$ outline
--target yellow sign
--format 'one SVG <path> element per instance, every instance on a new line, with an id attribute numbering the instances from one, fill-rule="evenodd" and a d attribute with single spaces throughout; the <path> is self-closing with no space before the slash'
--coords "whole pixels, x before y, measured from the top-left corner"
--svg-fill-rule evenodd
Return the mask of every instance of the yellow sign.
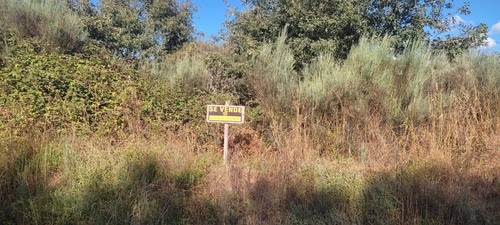
<path id="1" fill-rule="evenodd" d="M 244 123 L 244 111 L 245 107 L 243 106 L 218 105 L 208 105 L 207 108 L 207 122 L 224 123 Z"/>

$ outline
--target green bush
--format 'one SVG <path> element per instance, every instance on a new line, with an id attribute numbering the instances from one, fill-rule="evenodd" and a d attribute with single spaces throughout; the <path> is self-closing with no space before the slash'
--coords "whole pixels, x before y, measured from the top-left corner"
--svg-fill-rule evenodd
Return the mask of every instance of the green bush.
<path id="1" fill-rule="evenodd" d="M 205 105 L 210 104 L 218 104 L 235 97 L 229 97 L 224 94 L 211 94 L 195 83 L 203 84 L 197 75 L 198 69 L 184 71 L 189 60 L 183 57 L 166 68 L 177 68 L 177 70 L 164 69 L 159 72 L 148 70 L 142 70 L 140 75 L 134 64 L 107 56 L 93 55 L 69 55 L 47 52 L 43 47 L 36 43 L 21 42 L 20 46 L 12 48 L 5 67 L 0 69 L 0 97 L 2 113 L 0 117 L 0 125 L 7 131 L 26 131 L 32 129 L 46 129 L 87 128 L 108 133 L 153 127 L 176 130 L 187 123 L 199 125 L 204 123 Z M 193 80 L 192 87 L 185 84 L 189 80 Z"/>
<path id="2" fill-rule="evenodd" d="M 135 88 L 134 80 L 136 75 L 134 71 L 126 66 L 112 62 L 110 58 L 78 55 L 67 55 L 45 52 L 42 47 L 36 44 L 25 43 L 12 50 L 5 67 L 0 69 L 0 89 L 3 114 L 0 118 L 2 126 L 15 130 L 28 130 L 33 128 L 42 129 L 59 129 L 73 126 L 88 125 L 93 128 L 103 128 L 108 130 L 117 129 L 124 125 L 123 116 L 123 107 L 127 98 L 128 91 Z"/>
<path id="3" fill-rule="evenodd" d="M 202 51 L 200 46 L 192 43 L 187 45 L 177 52 L 160 57 L 150 61 L 143 61 L 141 67 L 142 80 L 146 83 L 153 85 L 161 86 L 161 88 L 176 88 L 181 90 L 186 95 L 193 94 L 197 90 L 210 91 L 210 77 L 207 66 L 206 59 L 206 52 Z"/>

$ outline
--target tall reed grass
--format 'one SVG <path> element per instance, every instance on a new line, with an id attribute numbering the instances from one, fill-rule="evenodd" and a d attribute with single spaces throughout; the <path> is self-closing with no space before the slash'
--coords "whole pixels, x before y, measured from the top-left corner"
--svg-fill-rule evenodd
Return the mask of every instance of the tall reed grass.
<path id="1" fill-rule="evenodd" d="M 495 68 L 499 56 L 491 55 L 477 55 L 467 54 L 450 62 L 444 53 L 434 52 L 417 42 L 410 45 L 403 53 L 396 55 L 391 47 L 391 37 L 377 38 L 362 38 L 358 45 L 354 47 L 345 61 L 338 61 L 325 52 L 297 75 L 293 70 L 293 61 L 272 61 L 291 57 L 285 45 L 281 44 L 286 37 L 281 37 L 274 48 L 270 45 L 264 47 L 261 56 L 255 60 L 255 80 L 252 86 L 256 89 L 258 101 L 266 110 L 276 114 L 275 118 L 282 118 L 285 123 L 293 122 L 307 133 L 309 140 L 314 140 L 324 150 L 347 152 L 351 154 L 353 149 L 362 151 L 366 139 L 371 139 L 367 124 L 373 124 L 373 129 L 382 129 L 395 135 L 402 135 L 412 127 L 434 123 L 464 104 L 475 104 L 481 115 L 492 115 L 486 112 L 497 111 L 497 86 L 498 72 Z M 463 98 L 470 98 L 475 95 L 477 102 L 462 103 Z M 498 120 L 494 115 L 491 119 Z"/>
<path id="2" fill-rule="evenodd" d="M 28 0 L 1 0 L 2 9 L 0 9 L 0 24 L 14 34 L 24 38 L 35 38 L 43 41 L 55 49 L 64 52 L 75 52 L 82 44 L 86 37 L 83 27 L 82 19 L 77 14 L 68 8 L 65 1 L 49 0 L 42 0 L 38 1 Z"/>
<path id="3" fill-rule="evenodd" d="M 228 165 L 222 165 L 219 151 L 195 152 L 196 144 L 186 142 L 187 136 L 179 135 L 136 137 L 117 143 L 111 139 L 100 137 L 86 137 L 70 134 L 49 137 L 45 134 L 27 139 L 3 140 L 0 165 L 2 169 L 0 187 L 0 221 L 7 224 L 48 223 L 121 224 L 125 223 L 144 224 L 380 224 L 402 224 L 406 223 L 427 224 L 495 224 L 498 218 L 498 183 L 494 179 L 498 174 L 498 166 L 487 162 L 477 161 L 473 167 L 483 169 L 475 171 L 451 159 L 451 155 L 433 152 L 427 157 L 414 157 L 407 161 L 386 165 L 370 158 L 370 163 L 359 163 L 351 159 L 329 159 L 310 150 L 296 155 L 286 151 L 276 151 L 233 158 Z M 290 150 L 295 149 L 296 142 L 289 137 L 282 146 Z"/>
<path id="4" fill-rule="evenodd" d="M 180 85 L 182 89 L 187 91 L 195 89 L 210 90 L 210 83 L 211 77 L 208 71 L 206 59 L 206 54 L 193 43 L 186 45 L 183 49 L 176 53 L 151 61 L 146 61 L 143 66 L 144 74 L 144 79 L 153 84 L 166 85 L 173 87 Z"/>
<path id="5" fill-rule="evenodd" d="M 494 55 L 465 55 L 449 62 L 443 54 L 432 52 L 417 43 L 400 55 L 394 55 L 390 47 L 391 38 L 363 39 L 343 63 L 325 53 L 300 72 L 294 71 L 292 56 L 282 37 L 277 43 L 266 45 L 250 66 L 249 83 L 255 92 L 257 107 L 248 107 L 250 117 L 247 124 L 231 127 L 231 158 L 229 164 L 221 164 L 222 126 L 202 124 L 205 101 L 220 101 L 227 96 L 192 97 L 188 92 L 177 93 L 172 87 L 182 87 L 184 82 L 202 87 L 207 83 L 196 83 L 205 77 L 204 55 L 180 53 L 168 64 L 158 66 L 158 72 L 152 72 L 149 85 L 136 93 L 143 107 L 129 107 L 142 123 L 148 112 L 146 105 L 151 103 L 160 121 L 167 123 L 172 108 L 180 112 L 188 112 L 186 118 L 198 118 L 198 123 L 181 121 L 175 129 L 153 129 L 140 125 L 125 137 L 86 134 L 82 137 L 76 129 L 52 134 L 36 132 L 14 137 L 6 132 L 0 133 L 0 223 L 11 224 L 39 223 L 44 224 L 72 223 L 87 224 L 417 224 L 496 224 L 500 219 L 500 168 L 499 59 Z M 177 96 L 167 101 L 161 101 L 161 96 Z M 199 107 L 184 110 L 185 104 Z M 156 98 L 141 98 L 142 94 Z"/>
<path id="6" fill-rule="evenodd" d="M 274 119 L 288 115 L 294 108 L 293 104 L 296 93 L 296 87 L 298 84 L 299 78 L 293 68 L 294 62 L 294 58 L 293 53 L 285 43 L 286 36 L 282 35 L 275 43 L 271 43 L 263 46 L 261 51 L 255 59 L 254 66 L 250 72 L 248 81 L 253 88 L 261 106 L 265 108 L 268 113 L 276 113 Z"/>

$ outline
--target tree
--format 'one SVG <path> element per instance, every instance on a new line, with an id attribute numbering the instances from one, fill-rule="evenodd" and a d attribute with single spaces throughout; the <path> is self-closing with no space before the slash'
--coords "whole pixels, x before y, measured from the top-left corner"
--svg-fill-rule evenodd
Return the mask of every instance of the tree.
<path id="1" fill-rule="evenodd" d="M 459 36 L 455 36 L 447 35 L 443 37 L 438 37 L 432 42 L 433 48 L 445 51 L 450 59 L 454 58 L 459 54 L 471 48 L 482 46 L 485 44 L 486 35 L 488 31 L 487 25 L 483 24 L 479 24 L 478 26 L 474 26 L 470 25 L 463 28 Z"/>
<path id="2" fill-rule="evenodd" d="M 487 28 L 485 24 L 480 24 L 476 26 L 468 25 L 457 20 L 458 15 L 466 15 L 470 14 L 469 5 L 468 3 L 456 8 L 452 0 L 367 0 L 364 14 L 367 15 L 368 24 L 370 28 L 371 34 L 380 35 L 390 35 L 396 37 L 396 41 L 394 45 L 395 49 L 400 52 L 404 49 L 409 41 L 420 40 L 428 42 L 436 49 L 440 49 L 457 53 L 464 50 L 481 46 L 486 38 Z M 443 35 L 444 33 L 449 32 L 454 29 L 459 30 L 458 35 Z"/>
<path id="3" fill-rule="evenodd" d="M 125 57 L 137 58 L 141 58 L 153 57 L 160 54 L 169 53 L 178 49 L 185 43 L 192 40 L 193 29 L 192 20 L 192 14 L 194 10 L 190 1 L 184 1 L 182 4 L 175 0 L 102 0 L 100 7 L 96 13 L 87 21 L 87 27 L 90 38 L 94 39 L 109 49 Z"/>
<path id="4" fill-rule="evenodd" d="M 352 45 L 356 43 L 362 35 L 382 36 L 387 35 L 395 37 L 394 47 L 397 53 L 405 49 L 407 43 L 417 40 L 426 41 L 437 49 L 453 49 L 458 52 L 463 50 L 480 46 L 486 37 L 486 31 L 483 24 L 476 26 L 468 26 L 456 22 L 456 15 L 470 13 L 468 4 L 456 8 L 452 0 L 318 0 L 314 1 L 304 0 L 242 0 L 243 4 L 247 5 L 247 10 L 237 13 L 235 18 L 227 23 L 230 33 L 229 40 L 240 54 L 250 54 L 263 43 L 276 40 L 283 29 L 287 26 L 287 43 L 293 49 L 298 68 L 306 64 L 315 56 L 321 52 L 327 51 L 340 59 L 347 55 Z M 442 35 L 455 28 L 463 31 L 458 35 Z"/>
<path id="5" fill-rule="evenodd" d="M 67 4 L 68 7 L 75 12 L 82 16 L 89 16 L 92 14 L 92 10 L 93 4 L 92 6 L 91 0 L 66 0 Z"/>
<path id="6" fill-rule="evenodd" d="M 276 40 L 285 27 L 287 32 L 287 42 L 293 49 L 296 61 L 296 68 L 300 68 L 320 52 L 327 50 L 340 58 L 346 56 L 350 48 L 362 35 L 366 29 L 365 21 L 362 16 L 360 2 L 356 1 L 318 0 L 319 1 L 296 0 L 292 1 L 284 0 L 245 0 L 242 2 L 248 6 L 248 10 L 237 14 L 234 20 L 228 23 L 230 34 L 229 40 L 237 49 L 239 53 L 248 53 L 251 55 L 253 50 L 262 43 Z"/>

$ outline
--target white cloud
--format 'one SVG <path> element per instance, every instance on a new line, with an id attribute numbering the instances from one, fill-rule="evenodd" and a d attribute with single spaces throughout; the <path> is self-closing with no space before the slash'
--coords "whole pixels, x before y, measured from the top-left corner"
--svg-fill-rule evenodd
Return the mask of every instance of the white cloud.
<path id="1" fill-rule="evenodd" d="M 494 25 L 493 26 L 491 30 L 491 33 L 500 33 L 500 22 L 498 22 Z"/>
<path id="2" fill-rule="evenodd" d="M 453 30 L 462 25 L 469 23 L 458 15 L 455 15 L 449 18 L 446 18 L 444 22 L 448 24 L 452 29 Z"/>
<path id="3" fill-rule="evenodd" d="M 487 49 L 492 48 L 496 46 L 497 46 L 497 42 L 493 39 L 489 37 L 485 40 L 485 41 L 483 46 L 479 48 L 482 49 Z"/>
<path id="4" fill-rule="evenodd" d="M 465 20 L 458 15 L 456 15 L 453 17 L 455 21 L 455 23 L 461 24 L 465 24 L 466 22 Z"/>

